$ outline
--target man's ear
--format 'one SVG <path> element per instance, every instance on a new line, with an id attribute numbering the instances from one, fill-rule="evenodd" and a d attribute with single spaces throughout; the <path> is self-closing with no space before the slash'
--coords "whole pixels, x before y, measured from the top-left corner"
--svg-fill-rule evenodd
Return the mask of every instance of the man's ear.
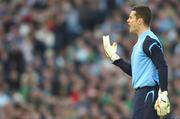
<path id="1" fill-rule="evenodd" d="M 143 24 L 144 22 L 142 18 L 139 18 L 137 22 L 138 22 L 139 25 Z"/>

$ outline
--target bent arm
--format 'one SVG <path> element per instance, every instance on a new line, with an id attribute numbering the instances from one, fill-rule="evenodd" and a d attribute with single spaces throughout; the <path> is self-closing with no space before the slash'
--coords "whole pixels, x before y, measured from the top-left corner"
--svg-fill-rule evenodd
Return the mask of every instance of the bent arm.
<path id="1" fill-rule="evenodd" d="M 121 58 L 119 59 L 114 61 L 113 64 L 119 67 L 120 68 L 126 73 L 130 76 L 132 76 L 131 66 L 132 65 L 126 62 Z"/>

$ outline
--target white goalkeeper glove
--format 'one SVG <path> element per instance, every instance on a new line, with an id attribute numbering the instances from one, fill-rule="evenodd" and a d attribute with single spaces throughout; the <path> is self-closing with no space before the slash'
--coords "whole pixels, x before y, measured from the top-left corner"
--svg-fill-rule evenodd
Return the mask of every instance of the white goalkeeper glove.
<path id="1" fill-rule="evenodd" d="M 158 95 L 158 97 L 155 103 L 154 107 L 157 112 L 158 115 L 160 116 L 164 116 L 168 114 L 169 112 L 170 114 L 170 103 L 168 97 L 167 98 L 168 92 L 166 91 L 161 92 L 161 90 L 159 90 Z"/>
<path id="2" fill-rule="evenodd" d="M 117 55 L 116 51 L 117 53 L 117 44 L 115 41 L 111 46 L 110 41 L 109 35 L 105 36 L 103 36 L 103 45 L 105 52 L 106 56 L 108 57 L 113 61 L 118 60 L 116 59 L 120 59 L 121 58 Z"/>

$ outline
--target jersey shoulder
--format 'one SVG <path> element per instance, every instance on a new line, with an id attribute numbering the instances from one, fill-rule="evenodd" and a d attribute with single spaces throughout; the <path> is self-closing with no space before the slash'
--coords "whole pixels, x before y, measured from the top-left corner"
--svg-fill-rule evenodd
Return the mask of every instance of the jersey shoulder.
<path id="1" fill-rule="evenodd" d="M 153 46 L 154 47 L 159 47 L 157 48 L 162 49 L 162 47 L 159 41 L 150 37 L 151 36 L 147 35 L 143 43 L 143 50 L 149 57 L 151 54 Z"/>

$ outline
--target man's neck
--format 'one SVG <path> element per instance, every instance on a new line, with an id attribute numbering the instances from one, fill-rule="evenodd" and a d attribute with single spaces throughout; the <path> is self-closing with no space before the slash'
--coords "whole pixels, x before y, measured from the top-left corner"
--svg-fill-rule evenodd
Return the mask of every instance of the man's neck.
<path id="1" fill-rule="evenodd" d="M 143 33 L 149 30 L 151 28 L 144 26 L 142 26 L 139 30 L 137 34 L 138 36 L 138 37 Z"/>

